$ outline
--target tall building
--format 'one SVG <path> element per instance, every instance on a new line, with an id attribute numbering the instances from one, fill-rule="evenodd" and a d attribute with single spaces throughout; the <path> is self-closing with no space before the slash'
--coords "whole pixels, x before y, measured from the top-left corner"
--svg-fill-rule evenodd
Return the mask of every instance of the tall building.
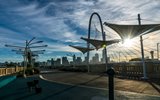
<path id="1" fill-rule="evenodd" d="M 97 52 L 95 55 L 95 62 L 98 63 L 99 63 L 99 56 Z"/>
<path id="2" fill-rule="evenodd" d="M 75 65 L 76 61 L 76 57 L 77 56 L 73 55 L 73 60 L 72 64 Z M 70 64 L 71 64 L 71 63 L 70 62 Z"/>
<path id="3" fill-rule="evenodd" d="M 76 62 L 77 66 L 78 65 L 82 64 L 82 60 L 81 57 L 77 57 Z"/>
<path id="4" fill-rule="evenodd" d="M 87 56 L 86 56 L 83 62 L 85 64 L 87 64 L 88 60 L 87 62 Z"/>
<path id="5" fill-rule="evenodd" d="M 51 60 L 47 60 L 46 64 L 47 66 L 51 66 Z"/>
<path id="6" fill-rule="evenodd" d="M 103 48 L 102 53 L 101 63 L 106 63 L 105 58 L 105 50 Z M 108 63 L 110 61 L 110 57 L 107 57 Z"/>
<path id="7" fill-rule="evenodd" d="M 69 65 L 69 61 L 68 61 L 67 57 L 62 57 L 62 65 Z"/>
<path id="8" fill-rule="evenodd" d="M 77 61 L 76 60 L 76 56 L 74 54 L 73 56 L 73 62 Z"/>
<path id="9" fill-rule="evenodd" d="M 51 66 L 54 66 L 54 61 L 52 57 L 51 62 Z"/>
<path id="10" fill-rule="evenodd" d="M 61 59 L 59 58 L 58 57 L 56 61 L 54 61 L 54 66 L 60 66 L 61 64 Z"/>
<path id="11" fill-rule="evenodd" d="M 89 62 L 93 64 L 98 64 L 99 62 L 99 56 L 97 52 L 92 58 L 93 59 Z"/>

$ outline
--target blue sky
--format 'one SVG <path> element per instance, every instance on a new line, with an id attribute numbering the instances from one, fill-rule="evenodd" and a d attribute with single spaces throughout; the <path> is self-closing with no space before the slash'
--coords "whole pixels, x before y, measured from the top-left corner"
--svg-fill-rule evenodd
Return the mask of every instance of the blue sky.
<path id="1" fill-rule="evenodd" d="M 53 58 L 57 58 L 62 56 L 66 56 L 69 53 L 75 54 L 78 56 L 83 56 L 79 51 L 68 46 L 69 45 L 85 46 L 86 45 L 84 41 L 79 38 L 82 37 L 86 37 L 88 30 L 88 24 L 90 15 L 94 12 L 98 12 L 101 16 L 103 22 L 124 23 L 128 23 L 126 24 L 133 23 L 137 23 L 137 14 L 140 13 L 143 20 L 141 21 L 144 23 L 160 23 L 159 19 L 160 19 L 160 0 L 0 0 L 0 62 L 9 61 L 22 61 L 23 59 L 21 55 L 18 55 L 11 51 L 12 48 L 8 48 L 4 46 L 5 44 L 18 45 L 22 46 L 25 44 L 25 40 L 29 40 L 34 37 L 36 37 L 35 41 L 38 40 L 42 40 L 45 42 L 42 44 L 47 44 L 46 52 L 37 59 L 41 60 L 41 61 Z M 156 48 L 156 43 L 159 42 L 159 36 L 158 32 L 144 36 L 144 38 L 148 38 L 147 42 L 144 43 L 146 51 L 155 50 Z M 110 53 L 117 52 L 118 46 L 112 45 L 109 49 Z M 98 26 L 97 24 L 98 22 L 96 18 L 94 18 L 93 23 Z M 134 49 L 126 51 L 132 55 L 131 51 L 136 52 L 136 51 L 132 50 Z M 92 54 L 96 53 L 101 53 L 101 49 L 100 51 L 93 51 Z M 92 29 L 93 33 L 94 33 L 94 25 L 92 25 Z M 91 36 L 96 38 L 96 33 Z M 139 38 L 135 38 L 134 41 L 138 41 Z M 125 52 L 124 55 L 129 56 Z M 117 36 L 113 38 L 118 38 Z M 148 53 L 145 54 L 148 55 Z"/>

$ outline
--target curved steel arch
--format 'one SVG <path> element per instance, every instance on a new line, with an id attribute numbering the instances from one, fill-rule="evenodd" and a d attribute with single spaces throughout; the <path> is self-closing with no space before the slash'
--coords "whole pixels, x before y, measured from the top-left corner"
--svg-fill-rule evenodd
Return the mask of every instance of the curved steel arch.
<path id="1" fill-rule="evenodd" d="M 88 39 L 90 39 L 90 37 L 91 31 L 90 33 L 91 29 L 91 22 L 94 15 L 96 15 L 98 18 L 100 23 L 102 35 L 103 42 L 104 41 L 106 40 L 104 31 L 103 30 L 103 26 L 102 21 L 100 16 L 97 12 L 93 12 L 95 13 L 92 13 L 89 20 L 88 33 Z M 107 70 L 107 65 L 108 61 L 107 60 L 107 56 L 106 47 L 104 48 L 105 52 L 104 50 L 105 54 L 106 68 Z M 89 50 L 87 53 L 87 57 L 88 69 L 88 73 L 89 71 Z M 90 48 L 90 44 L 91 43 L 87 42 L 87 48 Z"/>
<path id="2" fill-rule="evenodd" d="M 89 21 L 88 34 L 88 39 L 90 39 L 90 35 L 91 23 L 93 16 L 93 15 L 97 15 L 98 18 L 100 23 L 102 35 L 102 39 L 105 40 L 105 34 L 103 30 L 102 20 L 101 19 L 100 15 L 96 12 L 95 12 L 91 14 Z"/>

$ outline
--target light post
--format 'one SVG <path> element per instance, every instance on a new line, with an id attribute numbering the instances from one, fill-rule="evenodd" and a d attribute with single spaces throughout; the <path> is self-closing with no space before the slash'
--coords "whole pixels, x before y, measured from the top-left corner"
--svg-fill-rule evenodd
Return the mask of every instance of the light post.
<path id="1" fill-rule="evenodd" d="M 159 45 L 160 43 L 157 43 L 157 58 L 159 61 Z"/>
<path id="2" fill-rule="evenodd" d="M 146 66 L 144 56 L 143 42 L 143 35 L 140 35 L 140 39 L 141 53 L 142 57 L 143 71 L 143 78 L 144 80 L 148 79 L 146 73 L 147 75 L 146 70 Z M 140 14 L 138 14 L 138 21 L 139 25 L 141 25 L 141 21 Z"/>

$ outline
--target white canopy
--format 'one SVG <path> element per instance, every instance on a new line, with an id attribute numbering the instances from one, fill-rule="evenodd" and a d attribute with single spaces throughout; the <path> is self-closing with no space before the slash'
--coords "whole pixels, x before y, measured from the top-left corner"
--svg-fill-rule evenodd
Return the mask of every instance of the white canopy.
<path id="1" fill-rule="evenodd" d="M 120 42 L 120 39 L 109 40 L 103 41 L 102 40 L 90 39 L 81 37 L 81 39 L 82 39 L 88 42 L 94 46 L 95 46 L 95 47 L 97 50 L 101 48 L 105 45 L 106 46 L 116 43 Z"/>
<path id="2" fill-rule="evenodd" d="M 90 48 L 84 47 L 76 46 L 68 45 L 82 52 L 83 54 L 89 51 L 94 50 L 94 48 Z"/>
<path id="3" fill-rule="evenodd" d="M 118 33 L 123 40 L 127 38 L 131 38 L 130 39 L 135 37 L 141 35 L 153 32 L 159 30 L 160 30 L 160 24 L 151 24 L 137 25 L 126 25 L 114 24 L 105 22 L 104 25 L 108 26 L 109 27 L 115 31 L 117 33 Z"/>

